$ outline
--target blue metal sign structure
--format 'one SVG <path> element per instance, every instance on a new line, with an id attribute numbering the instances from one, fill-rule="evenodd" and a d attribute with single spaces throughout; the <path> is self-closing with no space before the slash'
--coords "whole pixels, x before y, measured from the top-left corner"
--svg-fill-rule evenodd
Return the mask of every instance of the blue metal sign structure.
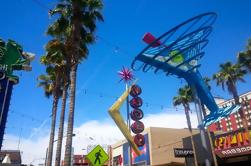
<path id="1" fill-rule="evenodd" d="M 198 69 L 201 65 L 199 64 L 199 60 L 203 57 L 205 53 L 203 50 L 208 43 L 208 37 L 212 30 L 212 25 L 215 21 L 217 16 L 215 13 L 211 12 L 209 13 L 205 13 L 192 18 L 184 22 L 165 33 L 158 38 L 156 38 L 148 32 L 143 39 L 145 42 L 149 44 L 147 47 L 136 56 L 132 64 L 132 68 L 135 70 L 139 70 L 141 69 L 145 72 L 152 70 L 156 73 L 163 72 L 167 75 L 175 75 L 186 80 L 190 87 L 196 91 L 199 98 L 202 103 L 206 105 L 210 112 L 203 120 L 203 125 L 207 126 L 221 119 L 226 117 L 235 112 L 239 110 L 240 106 L 235 105 L 224 108 L 219 108 L 215 102 L 213 97 L 204 81 Z"/>
<path id="2" fill-rule="evenodd" d="M 10 101 L 11 95 L 12 93 L 13 85 L 18 83 L 19 79 L 20 78 L 12 73 L 16 70 L 20 70 L 31 71 L 32 67 L 31 69 L 30 63 L 34 58 L 34 54 L 24 52 L 22 48 L 19 44 L 12 40 L 9 40 L 5 43 L 0 37 L 0 150 L 1 150 L 4 134 L 7 118 Z"/>
<path id="3" fill-rule="evenodd" d="M 4 131 L 7 119 L 8 112 L 10 103 L 10 100 L 14 83 L 14 82 L 9 80 L 9 78 L 5 77 L 4 79 L 0 80 L 0 113 L 0 145 L 2 145 L 3 135 L 4 137 Z"/>

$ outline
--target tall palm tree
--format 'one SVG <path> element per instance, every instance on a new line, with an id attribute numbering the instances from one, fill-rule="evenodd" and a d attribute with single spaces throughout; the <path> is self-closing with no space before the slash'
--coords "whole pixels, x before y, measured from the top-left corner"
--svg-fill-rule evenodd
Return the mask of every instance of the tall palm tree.
<path id="1" fill-rule="evenodd" d="M 55 74 L 55 71 L 53 67 L 48 65 L 46 69 L 47 75 L 40 75 L 38 78 L 39 82 L 38 86 L 43 88 L 45 90 L 45 94 L 48 98 L 51 95 L 53 95 L 53 100 L 52 113 L 51 118 L 52 116 L 51 127 L 50 136 L 48 149 L 48 153 L 47 164 L 45 165 L 51 166 L 53 150 L 53 146 L 55 131 L 55 127 L 57 110 L 58 102 L 60 94 L 60 92 L 58 86 L 58 81 L 59 77 Z"/>
<path id="2" fill-rule="evenodd" d="M 238 63 L 245 68 L 250 72 L 251 72 L 251 39 L 248 40 L 248 46 L 247 44 L 246 50 L 241 52 L 237 55 Z"/>
<path id="3" fill-rule="evenodd" d="M 194 153 L 194 158 L 195 166 L 198 166 L 197 159 L 196 150 L 194 142 L 192 129 L 191 124 L 189 113 L 190 109 L 190 107 L 189 103 L 193 100 L 191 88 L 190 87 L 186 85 L 185 87 L 181 88 L 179 88 L 178 92 L 178 96 L 173 97 L 173 105 L 175 106 L 182 105 L 184 108 L 187 121 L 188 129 L 189 130 L 192 144 L 192 146 Z"/>
<path id="4" fill-rule="evenodd" d="M 220 71 L 217 73 L 213 75 L 213 79 L 216 80 L 217 85 L 221 85 L 223 89 L 224 90 L 225 90 L 225 86 L 227 86 L 227 88 L 230 94 L 232 94 L 236 104 L 240 104 L 239 97 L 237 89 L 237 85 L 236 85 L 238 81 L 245 82 L 244 78 L 242 78 L 246 75 L 247 71 L 243 69 L 242 69 L 240 64 L 232 64 L 231 62 L 227 62 L 223 64 L 220 64 Z"/>
<path id="5" fill-rule="evenodd" d="M 232 93 L 235 103 L 236 104 L 240 105 L 239 97 L 237 89 L 237 83 L 238 81 L 245 82 L 245 81 L 243 77 L 247 74 L 247 72 L 245 69 L 244 70 L 240 64 L 232 64 L 231 62 L 227 62 L 223 64 L 220 64 L 220 71 L 217 73 L 213 75 L 213 79 L 216 80 L 217 85 L 221 85 L 224 91 L 226 85 L 228 90 L 231 95 Z M 243 125 L 246 132 L 249 133 L 248 126 L 248 122 L 245 116 L 244 111 L 242 108 L 240 112 L 239 110 L 239 113 L 243 122 Z M 249 144 L 250 143 L 251 145 L 251 138 L 248 133 Z"/>
<path id="6" fill-rule="evenodd" d="M 49 41 L 46 46 L 46 55 L 41 57 L 41 62 L 46 65 L 51 65 L 55 66 L 56 75 L 57 74 L 60 78 L 59 83 L 61 85 L 59 85 L 62 90 L 62 101 L 61 112 L 60 117 L 58 134 L 57 145 L 55 162 L 55 166 L 60 166 L 61 157 L 62 143 L 64 129 L 65 111 L 67 96 L 68 87 L 69 81 L 69 68 L 67 65 L 65 46 L 59 39 L 52 39 L 54 40 Z"/>
<path id="7" fill-rule="evenodd" d="M 69 166 L 71 162 L 72 142 L 73 131 L 74 119 L 75 97 L 76 83 L 76 77 L 78 65 L 83 59 L 87 57 L 88 53 L 87 45 L 94 43 L 94 32 L 96 29 L 96 21 L 104 21 L 100 11 L 103 7 L 101 0 L 63 0 L 49 13 L 52 15 L 58 14 L 55 21 L 48 29 L 48 34 L 56 37 L 60 37 L 61 40 L 63 40 L 66 46 L 67 54 L 66 52 L 68 58 L 67 62 L 70 67 L 70 95 L 69 93 L 70 100 L 67 131 L 67 136 L 64 161 L 65 165 Z"/>
<path id="8" fill-rule="evenodd" d="M 67 98 L 68 84 L 69 80 L 68 78 L 64 78 L 63 85 L 62 101 L 61 110 L 59 125 L 58 134 L 57 148 L 56 151 L 55 166 L 60 166 L 61 158 L 62 145 L 64 129 L 65 112 Z M 67 71 L 66 75 L 69 76 L 68 72 Z"/>

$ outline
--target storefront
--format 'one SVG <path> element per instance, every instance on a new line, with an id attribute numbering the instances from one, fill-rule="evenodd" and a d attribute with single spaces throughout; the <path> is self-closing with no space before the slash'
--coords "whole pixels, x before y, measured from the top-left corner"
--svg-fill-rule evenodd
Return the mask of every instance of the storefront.
<path id="1" fill-rule="evenodd" d="M 248 138 L 248 133 L 244 131 L 244 121 L 249 127 L 249 132 L 251 128 L 251 91 L 248 92 L 241 95 L 240 96 L 241 109 L 237 112 L 221 120 L 217 123 L 212 124 L 209 128 L 211 132 L 213 132 L 215 136 L 214 143 L 214 150 L 218 158 L 218 162 L 222 165 L 251 165 L 251 147 Z M 229 106 L 234 104 L 234 99 L 226 100 L 220 99 L 218 105 L 222 107 Z M 249 134 L 251 137 L 251 132 Z"/>
<path id="2" fill-rule="evenodd" d="M 195 144 L 195 150 L 199 166 L 204 164 L 205 155 L 209 156 L 209 160 L 213 163 L 212 151 L 214 151 L 216 155 L 218 165 L 251 165 L 251 147 L 248 140 L 248 133 L 244 133 L 243 122 L 246 121 L 249 126 L 249 131 L 251 128 L 251 91 L 240 96 L 242 108 L 240 110 L 245 116 L 246 119 L 241 118 L 240 114 L 241 112 L 237 112 L 208 127 L 211 132 L 211 136 L 213 144 L 211 149 L 209 138 L 206 135 L 206 141 L 208 150 L 203 150 L 200 134 L 198 130 L 193 130 L 193 137 Z M 132 151 L 132 160 L 135 165 L 152 165 L 156 166 L 165 165 L 184 165 L 188 166 L 194 164 L 194 155 L 175 156 L 175 150 L 179 149 L 185 153 L 189 153 L 194 152 L 192 148 L 190 135 L 187 129 L 178 129 L 162 128 L 150 127 L 143 132 L 146 140 L 146 145 L 140 148 L 142 155 L 135 157 Z M 127 165 L 129 160 L 128 145 L 126 141 L 122 141 L 111 148 L 113 152 L 113 165 L 118 165 L 122 166 Z M 233 99 L 228 100 L 218 99 L 216 101 L 220 107 L 228 106 L 233 104 Z"/>
<path id="3" fill-rule="evenodd" d="M 189 133 L 187 129 L 181 129 L 161 128 L 151 127 L 147 129 L 143 133 L 146 142 L 145 145 L 139 148 L 141 155 L 137 157 L 133 150 L 131 154 L 132 160 L 133 165 L 141 166 L 142 165 L 156 165 L 154 166 L 170 165 L 174 166 L 185 165 L 185 157 L 175 157 L 174 152 L 174 148 L 183 148 L 182 138 L 189 136 Z M 119 142 L 112 146 L 112 156 L 113 160 L 112 165 L 115 166 L 127 166 L 129 161 L 129 150 L 128 143 L 124 140 Z M 193 161 L 193 158 L 190 160 Z"/>
<path id="4" fill-rule="evenodd" d="M 145 145 L 139 148 L 139 149 L 141 153 L 140 157 L 139 155 L 138 157 L 135 152 L 132 149 L 132 156 L 131 154 L 132 159 L 132 163 L 138 166 L 145 165 L 150 165 L 150 160 L 149 147 L 148 134 L 146 134 L 144 135 L 145 139 Z M 128 166 L 129 164 L 129 144 L 126 142 L 127 143 L 123 144 L 123 152 L 124 156 L 123 160 L 124 166 Z"/>
<path id="5" fill-rule="evenodd" d="M 214 144 L 215 150 L 214 148 L 215 153 L 218 157 L 222 164 L 220 165 L 251 165 L 251 147 L 249 143 L 248 137 L 248 133 L 243 130 L 239 130 L 229 133 L 219 134 L 215 136 L 214 140 Z M 249 132 L 250 137 L 251 136 L 251 132 Z"/>

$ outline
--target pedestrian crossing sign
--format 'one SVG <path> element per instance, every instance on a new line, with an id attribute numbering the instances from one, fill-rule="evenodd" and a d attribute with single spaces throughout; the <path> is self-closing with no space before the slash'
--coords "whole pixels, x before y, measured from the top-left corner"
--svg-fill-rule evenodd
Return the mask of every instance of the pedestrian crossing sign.
<path id="1" fill-rule="evenodd" d="M 102 166 L 109 158 L 108 154 L 106 153 L 100 145 L 97 145 L 91 152 L 87 154 L 86 158 L 90 161 L 93 166 Z"/>

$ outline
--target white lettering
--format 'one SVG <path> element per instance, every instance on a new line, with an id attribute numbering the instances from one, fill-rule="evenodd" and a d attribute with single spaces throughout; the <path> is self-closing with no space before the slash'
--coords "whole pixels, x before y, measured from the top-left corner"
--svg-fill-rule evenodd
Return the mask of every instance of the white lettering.
<path id="1" fill-rule="evenodd" d="M 226 151 L 228 154 L 232 154 L 230 150 L 226 150 Z"/>
<path id="2" fill-rule="evenodd" d="M 247 151 L 248 150 L 244 147 L 242 147 L 241 150 L 243 152 Z"/>
<path id="3" fill-rule="evenodd" d="M 251 146 L 246 146 L 248 147 L 237 148 L 225 150 L 224 150 L 220 152 L 224 155 L 228 155 L 237 154 L 239 153 L 251 151 Z"/>
<path id="4" fill-rule="evenodd" d="M 240 153 L 241 151 L 241 149 L 240 148 L 236 148 L 237 153 Z"/>
<path id="5" fill-rule="evenodd" d="M 234 153 L 232 154 L 236 153 L 236 150 L 235 149 L 231 149 L 231 153 Z"/>

